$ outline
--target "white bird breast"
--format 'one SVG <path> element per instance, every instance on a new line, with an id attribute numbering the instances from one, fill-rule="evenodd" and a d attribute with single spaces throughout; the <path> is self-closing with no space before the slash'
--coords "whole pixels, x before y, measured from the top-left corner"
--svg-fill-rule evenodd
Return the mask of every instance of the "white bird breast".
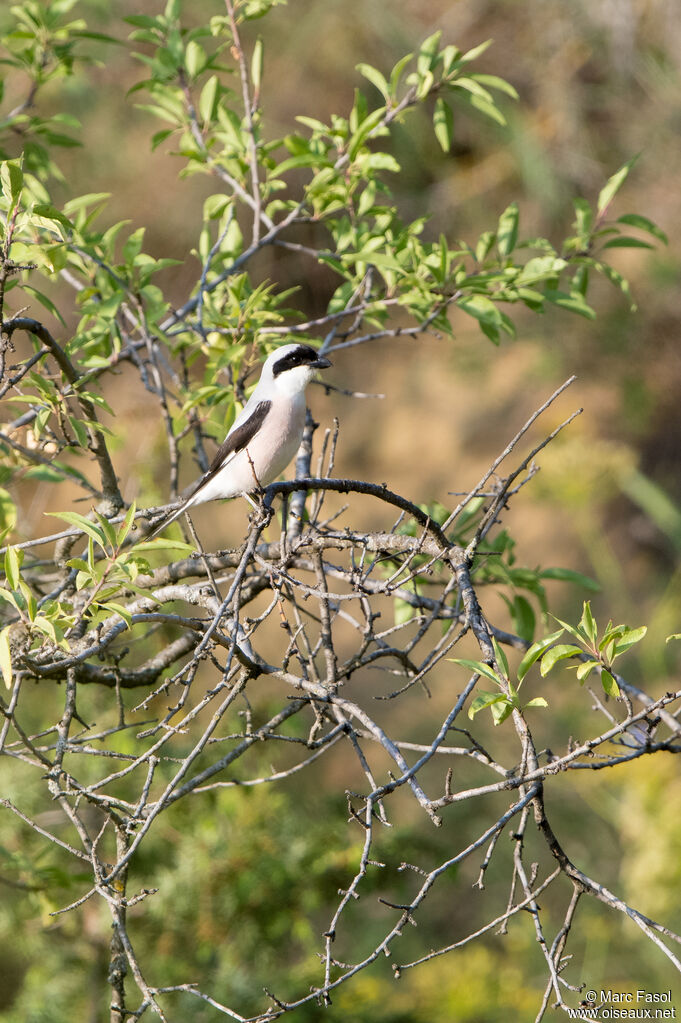
<path id="1" fill-rule="evenodd" d="M 242 450 L 234 454 L 209 482 L 200 488 L 194 500 L 190 499 L 189 504 L 198 504 L 217 499 L 232 498 L 256 490 L 259 485 L 264 487 L 275 480 L 284 470 L 295 455 L 302 440 L 305 418 L 305 405 L 304 394 L 300 392 L 287 398 L 281 396 L 274 402 L 256 435 Z"/>

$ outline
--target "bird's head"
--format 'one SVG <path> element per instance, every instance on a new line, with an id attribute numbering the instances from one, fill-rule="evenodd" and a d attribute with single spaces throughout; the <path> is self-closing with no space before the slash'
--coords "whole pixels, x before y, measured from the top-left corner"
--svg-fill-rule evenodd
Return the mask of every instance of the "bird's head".
<path id="1" fill-rule="evenodd" d="M 292 394 L 302 392 L 317 370 L 327 368 L 332 365 L 330 361 L 309 345 L 295 343 L 283 346 L 270 355 L 264 363 L 261 375 L 261 382 L 281 393 Z"/>

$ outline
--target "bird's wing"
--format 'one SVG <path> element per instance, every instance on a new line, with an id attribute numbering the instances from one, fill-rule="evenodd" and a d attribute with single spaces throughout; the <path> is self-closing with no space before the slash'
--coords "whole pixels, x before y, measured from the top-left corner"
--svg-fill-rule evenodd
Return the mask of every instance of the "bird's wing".
<path id="1" fill-rule="evenodd" d="M 272 402 L 267 400 L 258 402 L 250 416 L 238 425 L 233 426 L 217 452 L 207 471 L 199 481 L 191 496 L 195 496 L 231 459 L 234 455 L 247 446 L 262 426 L 272 406 Z"/>
<path id="2" fill-rule="evenodd" d="M 194 503 L 197 496 L 204 486 L 212 480 L 229 462 L 236 454 L 247 446 L 262 426 L 271 408 L 272 401 L 266 400 L 258 402 L 253 411 L 244 421 L 233 426 L 217 452 L 207 471 L 196 483 L 187 496 L 181 507 L 156 527 L 150 535 L 149 539 L 154 537 L 179 517 L 189 507 Z"/>

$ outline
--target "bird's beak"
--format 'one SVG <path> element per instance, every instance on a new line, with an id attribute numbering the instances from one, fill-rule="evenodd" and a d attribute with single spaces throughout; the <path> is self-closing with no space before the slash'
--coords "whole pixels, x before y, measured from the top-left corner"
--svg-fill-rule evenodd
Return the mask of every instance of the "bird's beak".
<path id="1" fill-rule="evenodd" d="M 311 368 L 322 369 L 332 366 L 332 362 L 325 357 L 321 356 L 314 361 L 314 362 L 310 364 Z"/>

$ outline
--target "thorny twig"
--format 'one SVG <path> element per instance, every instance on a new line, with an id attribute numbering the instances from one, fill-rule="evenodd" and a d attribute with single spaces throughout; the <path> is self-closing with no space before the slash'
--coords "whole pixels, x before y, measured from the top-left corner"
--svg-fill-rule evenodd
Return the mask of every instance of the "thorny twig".
<path id="1" fill-rule="evenodd" d="M 681 691 L 654 698 L 630 685 L 627 690 L 640 709 L 596 702 L 607 718 L 605 730 L 544 759 L 537 756 L 528 722 L 517 710 L 512 717 L 521 751 L 516 763 L 504 767 L 460 722 L 479 681 L 471 675 L 425 743 L 394 736 L 377 703 L 346 687 L 370 671 L 402 682 L 391 699 L 414 700 L 415 680 L 433 685 L 447 652 L 471 632 L 486 663 L 495 663 L 491 639 L 522 650 L 526 643 L 490 625 L 483 610 L 484 576 L 473 574 L 475 551 L 463 547 L 414 503 L 376 483 L 328 478 L 309 478 L 269 487 L 240 550 L 180 559 L 138 577 L 136 586 L 150 596 L 128 595 L 125 620 L 115 613 L 72 641 L 68 652 L 51 645 L 16 653 L 20 666 L 11 701 L 3 706 L 2 751 L 33 769 L 47 770 L 50 788 L 71 829 L 68 841 L 6 800 L 1 803 L 39 837 L 91 867 L 93 885 L 60 914 L 74 911 L 98 894 L 109 904 L 113 919 L 112 986 L 118 1019 L 130 1011 L 125 1005 L 125 973 L 133 977 L 143 999 L 135 1018 L 150 1009 L 164 1019 L 158 994 L 182 990 L 201 998 L 235 1020 L 245 1018 L 191 984 L 164 989 L 148 984 L 126 926 L 124 879 L 160 815 L 180 800 L 240 785 L 282 784 L 348 744 L 347 765 L 358 764 L 365 790 L 348 776 L 350 820 L 363 829 L 362 852 L 355 872 L 339 898 L 323 940 L 323 980 L 313 993 L 287 1001 L 277 997 L 258 1020 L 273 1019 L 316 998 L 328 1002 L 332 992 L 382 955 L 391 955 L 394 942 L 453 865 L 471 862 L 478 849 L 487 849 L 477 874 L 479 890 L 492 858 L 506 860 L 499 839 L 516 816 L 510 897 L 505 911 L 467 935 L 394 970 L 395 974 L 458 948 L 529 912 L 549 976 L 537 1019 L 541 1019 L 551 999 L 566 1005 L 565 952 L 580 896 L 589 895 L 631 919 L 677 969 L 680 961 L 668 944 L 681 940 L 671 930 L 648 918 L 574 865 L 556 837 L 544 806 L 543 789 L 567 772 L 602 769 L 662 751 L 679 752 L 677 720 L 666 710 L 681 703 Z M 365 898 L 368 879 L 382 869 L 380 830 L 400 822 L 394 793 L 409 789 L 427 818 L 446 828 L 454 808 L 515 793 L 510 810 L 492 812 L 480 835 L 434 869 L 416 868 L 424 878 L 421 888 L 390 922 L 380 943 L 349 964 L 338 961 L 333 952 L 350 905 Z M 277 495 L 299 495 L 306 507 L 308 495 L 364 494 L 382 506 L 401 510 L 392 530 L 342 530 L 320 520 L 321 500 L 310 503 L 307 523 L 298 512 L 284 542 L 264 538 Z M 156 725 L 139 733 L 136 752 L 122 757 L 107 744 L 132 722 L 120 698 L 126 687 L 162 680 L 156 691 L 172 701 Z M 23 727 L 18 694 L 24 678 L 66 679 L 64 712 L 57 725 L 31 738 Z M 119 694 L 115 722 L 90 737 L 73 735 L 78 687 L 85 682 L 107 684 Z M 247 695 L 251 707 L 257 677 L 268 677 L 281 691 L 281 708 L 242 729 L 235 727 L 234 710 Z M 140 664 L 130 666 L 120 644 L 139 628 L 171 628 L 174 637 Z M 550 923 L 537 896 L 567 878 L 574 893 L 562 924 L 549 942 Z M 280 614 L 289 633 L 289 663 L 271 664 L 261 648 Z M 252 755 L 265 742 L 275 749 L 300 747 L 300 756 L 263 775 Z M 514 481 L 544 444 L 540 444 L 512 470 L 478 528 L 479 539 L 490 528 Z M 543 840 L 558 865 L 541 883 L 526 864 L 527 847 Z M 409 606 L 414 616 L 392 625 L 378 622 L 396 596 Z M 464 764 L 476 763 L 494 777 L 471 785 Z M 29 582 L 43 567 L 26 544 L 25 574 Z M 644 742 L 634 741 L 634 729 L 656 719 L 659 723 Z M 222 679 L 207 690 L 195 681 L 217 667 Z M 265 610 L 252 615 L 250 606 L 263 591 L 273 593 Z M 44 547 L 62 537 L 78 541 L 78 529 L 40 539 Z M 85 782 L 78 767 L 84 760 L 101 768 Z M 502 454 L 507 458 L 521 441 L 534 416 Z M 470 744 L 452 747 L 447 740 L 456 729 Z M 457 767 L 443 775 L 433 770 L 444 757 Z M 119 835 L 114 863 L 107 862 L 104 850 Z M 177 755 L 177 743 L 192 734 L 191 750 Z M 609 744 L 625 734 L 632 742 L 614 752 Z M 310 472 L 311 448 L 305 448 L 301 469 Z M 99 821 L 94 839 L 88 814 L 96 810 Z M 307 740 L 287 731 L 298 720 Z M 448 627 L 443 637 L 430 636 L 444 621 Z M 417 526 L 413 534 L 400 528 L 409 519 Z M 484 488 L 489 472 L 466 500 Z M 188 615 L 181 605 L 200 610 Z M 150 706 L 153 693 L 138 708 Z"/>

